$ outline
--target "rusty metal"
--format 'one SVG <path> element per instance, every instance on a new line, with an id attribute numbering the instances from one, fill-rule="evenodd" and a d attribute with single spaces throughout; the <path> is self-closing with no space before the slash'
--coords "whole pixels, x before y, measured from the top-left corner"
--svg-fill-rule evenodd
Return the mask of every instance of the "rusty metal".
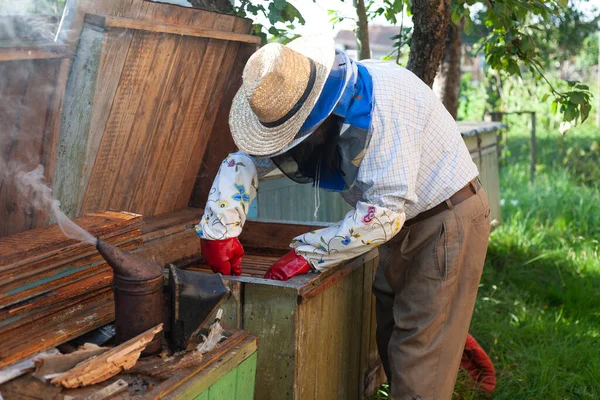
<path id="1" fill-rule="evenodd" d="M 163 302 L 162 298 L 163 284 L 163 270 L 161 266 L 131 254 L 105 242 L 98 240 L 97 249 L 114 271 L 113 288 L 115 296 L 115 325 L 117 342 L 122 343 L 163 322 Z M 162 335 L 157 335 L 153 341 L 148 344 L 141 354 L 145 356 L 158 353 L 161 349 Z"/>
<path id="2" fill-rule="evenodd" d="M 216 308 L 226 300 L 230 293 L 223 280 L 222 275 L 195 271 L 186 271 L 171 265 L 169 269 L 169 283 L 172 298 L 171 321 L 171 342 L 176 350 L 192 349 L 196 346 L 199 338 L 198 334 Z"/>

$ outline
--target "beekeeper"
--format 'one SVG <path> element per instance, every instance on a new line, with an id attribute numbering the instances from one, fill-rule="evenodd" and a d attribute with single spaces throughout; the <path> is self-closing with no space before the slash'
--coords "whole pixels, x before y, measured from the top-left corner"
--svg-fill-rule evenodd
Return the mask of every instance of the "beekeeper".
<path id="1" fill-rule="evenodd" d="M 332 38 L 317 36 L 299 38 L 284 46 L 277 43 L 267 44 L 251 56 L 243 70 L 243 83 L 233 101 L 229 120 L 232 136 L 240 151 L 229 155 L 223 162 L 211 188 L 203 218 L 196 228 L 205 260 L 216 273 L 239 275 L 244 251 L 238 239 L 246 220 L 248 209 L 258 190 L 258 179 L 277 167 L 295 181 L 338 192 L 355 208 L 335 225 L 296 237 L 290 245 L 292 250 L 268 269 L 267 278 L 283 280 L 312 271 L 321 271 L 380 246 L 380 265 L 373 285 L 377 300 L 377 342 L 394 399 L 412 399 L 415 395 L 428 400 L 451 398 L 467 335 L 488 244 L 490 225 L 488 199 L 478 180 L 478 172 L 461 137 L 456 123 L 429 87 L 411 72 L 393 63 L 373 60 L 355 62 L 335 48 Z"/>

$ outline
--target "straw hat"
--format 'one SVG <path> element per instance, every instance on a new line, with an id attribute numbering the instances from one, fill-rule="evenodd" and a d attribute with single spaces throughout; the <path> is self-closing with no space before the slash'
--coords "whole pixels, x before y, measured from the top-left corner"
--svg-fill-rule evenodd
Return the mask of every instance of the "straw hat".
<path id="1" fill-rule="evenodd" d="M 278 43 L 271 43 L 264 46 L 252 55 L 244 68 L 242 86 L 234 97 L 230 113 L 229 122 L 233 138 L 238 148 L 249 155 L 266 156 L 275 154 L 285 148 L 292 142 L 317 101 L 331 70 L 335 55 L 335 46 L 332 38 L 325 36 L 305 36 L 292 41 L 285 46 Z"/>

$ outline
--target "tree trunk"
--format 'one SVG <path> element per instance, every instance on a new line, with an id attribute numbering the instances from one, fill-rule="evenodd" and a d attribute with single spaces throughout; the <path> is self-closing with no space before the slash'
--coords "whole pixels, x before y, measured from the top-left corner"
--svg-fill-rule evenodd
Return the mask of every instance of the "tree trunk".
<path id="1" fill-rule="evenodd" d="M 356 29 L 357 47 L 357 56 L 359 60 L 367 59 L 371 58 L 371 53 L 370 48 L 368 27 L 368 23 L 365 6 L 364 4 L 364 0 L 354 0 L 354 5 L 356 9 L 357 15 L 357 25 Z"/>
<path id="2" fill-rule="evenodd" d="M 448 24 L 450 20 L 450 0 L 414 0 L 412 6 L 414 28 L 413 31 L 408 68 L 420 78 L 428 85 L 431 86 L 438 71 L 444 48 Z"/>
<path id="3" fill-rule="evenodd" d="M 193 7 L 196 8 L 213 12 L 224 13 L 231 13 L 233 9 L 232 4 L 230 0 L 188 0 Z"/>
<path id="4" fill-rule="evenodd" d="M 462 47 L 461 38 L 461 34 L 463 22 L 461 21 L 457 26 L 451 22 L 449 23 L 443 56 L 441 63 L 439 72 L 435 80 L 435 86 L 436 92 L 451 115 L 456 119 L 457 115 L 459 99 L 459 92 L 461 76 L 461 53 Z"/>

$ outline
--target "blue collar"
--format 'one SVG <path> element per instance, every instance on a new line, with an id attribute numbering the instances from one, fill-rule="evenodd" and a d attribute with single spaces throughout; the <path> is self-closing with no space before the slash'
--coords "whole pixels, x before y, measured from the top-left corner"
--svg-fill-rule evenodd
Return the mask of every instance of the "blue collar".
<path id="1" fill-rule="evenodd" d="M 304 132 L 313 130 L 332 113 L 345 118 L 343 123 L 369 130 L 371 123 L 371 115 L 373 107 L 373 88 L 372 79 L 366 68 L 350 59 L 346 54 L 340 51 L 336 51 L 336 56 L 333 67 L 316 104 L 300 130 L 300 135 Z"/>

